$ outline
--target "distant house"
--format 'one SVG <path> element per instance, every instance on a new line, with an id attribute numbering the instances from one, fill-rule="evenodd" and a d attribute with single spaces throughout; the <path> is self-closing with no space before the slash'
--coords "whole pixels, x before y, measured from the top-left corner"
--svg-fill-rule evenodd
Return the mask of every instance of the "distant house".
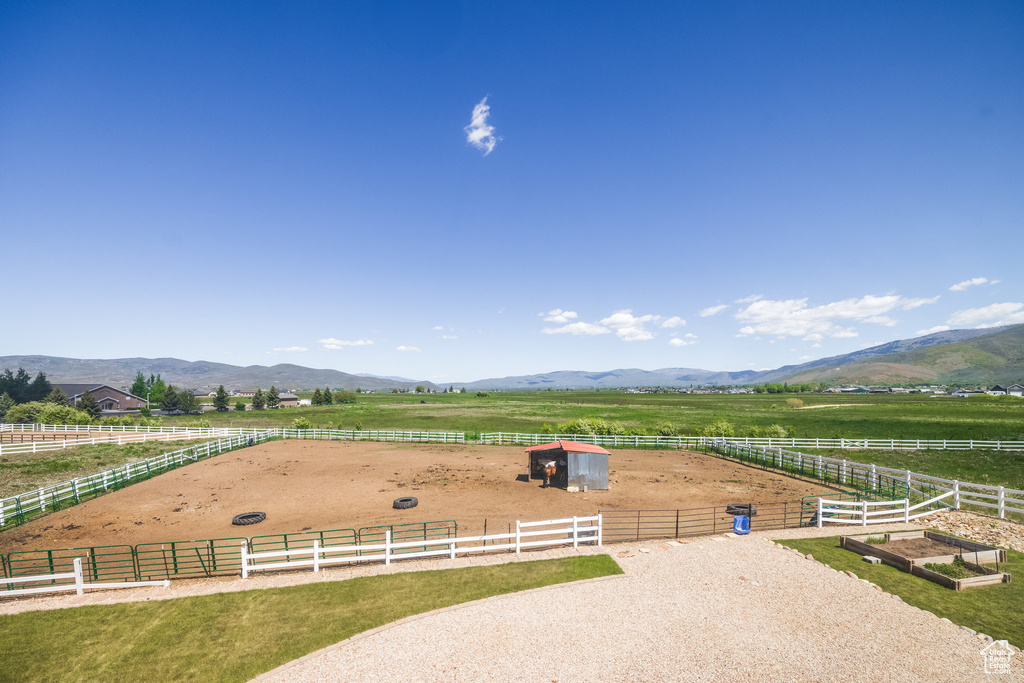
<path id="1" fill-rule="evenodd" d="M 73 405 L 77 404 L 83 394 L 87 392 L 91 393 L 103 411 L 133 410 L 145 407 L 147 403 L 146 399 L 104 384 L 81 384 L 62 383 L 54 385 L 70 398 Z"/>
<path id="2" fill-rule="evenodd" d="M 970 390 L 962 389 L 958 389 L 950 393 L 952 396 L 962 398 L 968 398 L 974 396 L 984 396 L 988 393 L 981 391 Z"/>
<path id="3" fill-rule="evenodd" d="M 279 407 L 299 407 L 299 400 L 298 396 L 292 393 L 284 392 L 279 394 Z"/>
<path id="4" fill-rule="evenodd" d="M 1016 383 L 1015 384 L 1011 384 L 1005 387 L 1005 394 L 1015 396 L 1024 396 L 1024 384 Z"/>

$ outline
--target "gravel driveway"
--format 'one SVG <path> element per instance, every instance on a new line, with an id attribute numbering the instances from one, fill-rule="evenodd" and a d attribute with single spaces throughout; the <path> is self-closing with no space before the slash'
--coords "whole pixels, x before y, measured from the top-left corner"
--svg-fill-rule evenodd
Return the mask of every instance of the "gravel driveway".
<path id="1" fill-rule="evenodd" d="M 836 534 L 836 529 L 808 529 L 700 539 L 681 544 L 659 542 L 608 546 L 603 552 L 633 551 L 633 556 L 618 559 L 627 576 L 546 588 L 477 602 L 413 618 L 350 639 L 261 676 L 260 681 L 590 681 L 643 681 L 886 680 L 905 681 L 1024 680 L 1023 655 L 1016 653 L 1012 674 L 986 677 L 981 650 L 987 643 L 957 626 L 904 603 L 867 584 L 770 542 L 770 538 Z M 571 554 L 572 550 L 524 555 L 525 559 Z"/>

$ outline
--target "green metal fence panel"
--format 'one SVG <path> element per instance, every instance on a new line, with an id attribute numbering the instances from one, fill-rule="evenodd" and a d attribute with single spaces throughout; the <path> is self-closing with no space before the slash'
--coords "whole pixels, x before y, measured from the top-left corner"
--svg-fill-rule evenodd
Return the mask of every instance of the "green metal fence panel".
<path id="1" fill-rule="evenodd" d="M 373 526 L 360 528 L 358 536 L 360 544 L 371 544 L 384 543 L 386 530 L 391 530 L 391 540 L 395 543 L 407 541 L 446 538 L 452 538 L 457 536 L 457 523 L 453 520 L 441 520 L 428 522 Z M 439 548 L 435 546 L 429 548 L 416 546 L 397 550 L 394 554 L 399 554 Z"/>
<path id="2" fill-rule="evenodd" d="M 137 581 L 134 548 L 129 545 L 116 545 L 30 551 L 14 551 L 7 556 L 8 576 L 27 576 L 43 574 L 72 572 L 74 558 L 82 558 L 83 575 L 87 582 L 96 582 Z M 73 583 L 72 579 L 55 581 L 49 580 L 39 583 L 25 584 L 20 587 L 31 587 L 50 584 Z"/>
<path id="3" fill-rule="evenodd" d="M 183 578 L 196 578 L 238 573 L 241 567 L 240 546 L 247 538 L 238 537 L 234 538 L 211 539 L 161 543 L 148 543 L 135 546 L 138 580 L 153 580 Z"/>
<path id="4" fill-rule="evenodd" d="M 296 533 L 258 536 L 252 537 L 249 542 L 250 552 L 254 553 L 287 550 L 312 549 L 314 541 L 319 541 L 319 547 L 332 547 L 356 544 L 358 536 L 354 529 L 337 529 L 332 530 L 300 532 Z M 272 563 L 284 561 L 305 561 L 311 559 L 309 555 L 298 557 L 278 557 L 252 561 L 253 565 Z M 345 553 L 334 553 L 330 557 L 343 557 L 349 555 Z M 236 544 L 236 556 L 240 554 Z M 357 555 L 356 551 L 352 551 L 351 555 Z"/>

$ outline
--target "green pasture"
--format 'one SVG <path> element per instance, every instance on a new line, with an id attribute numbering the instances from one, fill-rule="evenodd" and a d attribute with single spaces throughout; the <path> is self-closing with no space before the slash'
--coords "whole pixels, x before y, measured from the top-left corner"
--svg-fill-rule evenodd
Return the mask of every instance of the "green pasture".
<path id="1" fill-rule="evenodd" d="M 822 538 L 778 541 L 807 554 L 837 570 L 854 572 L 858 577 L 876 584 L 889 593 L 897 595 L 906 603 L 948 619 L 957 625 L 963 625 L 997 639 L 1004 639 L 1019 647 L 1024 645 L 1024 584 L 1019 579 L 1024 578 L 1024 554 L 1011 550 L 1007 551 L 1008 561 L 999 565 L 1000 570 L 1014 575 L 1013 582 L 955 591 L 883 564 L 873 565 L 864 562 L 859 554 L 840 548 L 838 536 Z"/>
<path id="2" fill-rule="evenodd" d="M 996 397 L 961 399 L 946 396 L 916 395 L 769 394 L 751 395 L 707 394 L 627 394 L 621 391 L 559 392 L 491 392 L 485 397 L 467 394 L 359 394 L 355 404 L 244 412 L 207 413 L 202 416 L 216 426 L 288 427 L 296 417 L 307 417 L 315 427 L 462 431 L 471 434 L 497 431 L 539 433 L 544 427 L 579 418 L 599 418 L 653 434 L 665 428 L 682 435 L 695 435 L 705 426 L 724 419 L 734 425 L 737 436 L 778 423 L 796 437 L 852 438 L 1024 440 L 1024 398 Z M 805 407 L 796 409 L 786 405 L 789 398 L 799 399 Z M 195 417 L 167 418 L 164 424 L 192 421 Z M 831 404 L 851 404 L 840 407 L 819 407 Z"/>
<path id="3" fill-rule="evenodd" d="M 109 444 L 83 445 L 67 449 L 42 451 L 34 453 L 5 453 L 0 456 L 0 498 L 13 496 L 117 467 L 128 463 L 147 459 L 164 453 L 212 440 L 209 437 L 197 440 L 163 442 L 151 441 L 123 445 Z"/>
<path id="4" fill-rule="evenodd" d="M 481 567 L 403 573 L 264 590 L 252 590 L 169 600 L 92 606 L 0 616 L 0 679 L 26 681 L 185 681 L 245 681 L 292 660 L 360 633 L 408 616 L 487 597 L 566 582 L 623 573 L 607 554 Z"/>

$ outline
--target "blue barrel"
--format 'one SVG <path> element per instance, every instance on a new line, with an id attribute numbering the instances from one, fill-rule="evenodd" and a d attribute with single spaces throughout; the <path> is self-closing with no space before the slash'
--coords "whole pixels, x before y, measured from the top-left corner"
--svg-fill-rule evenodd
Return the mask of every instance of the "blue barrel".
<path id="1" fill-rule="evenodd" d="M 750 521 L 749 517 L 740 515 L 734 517 L 733 530 L 736 534 L 742 535 L 750 533 Z"/>

